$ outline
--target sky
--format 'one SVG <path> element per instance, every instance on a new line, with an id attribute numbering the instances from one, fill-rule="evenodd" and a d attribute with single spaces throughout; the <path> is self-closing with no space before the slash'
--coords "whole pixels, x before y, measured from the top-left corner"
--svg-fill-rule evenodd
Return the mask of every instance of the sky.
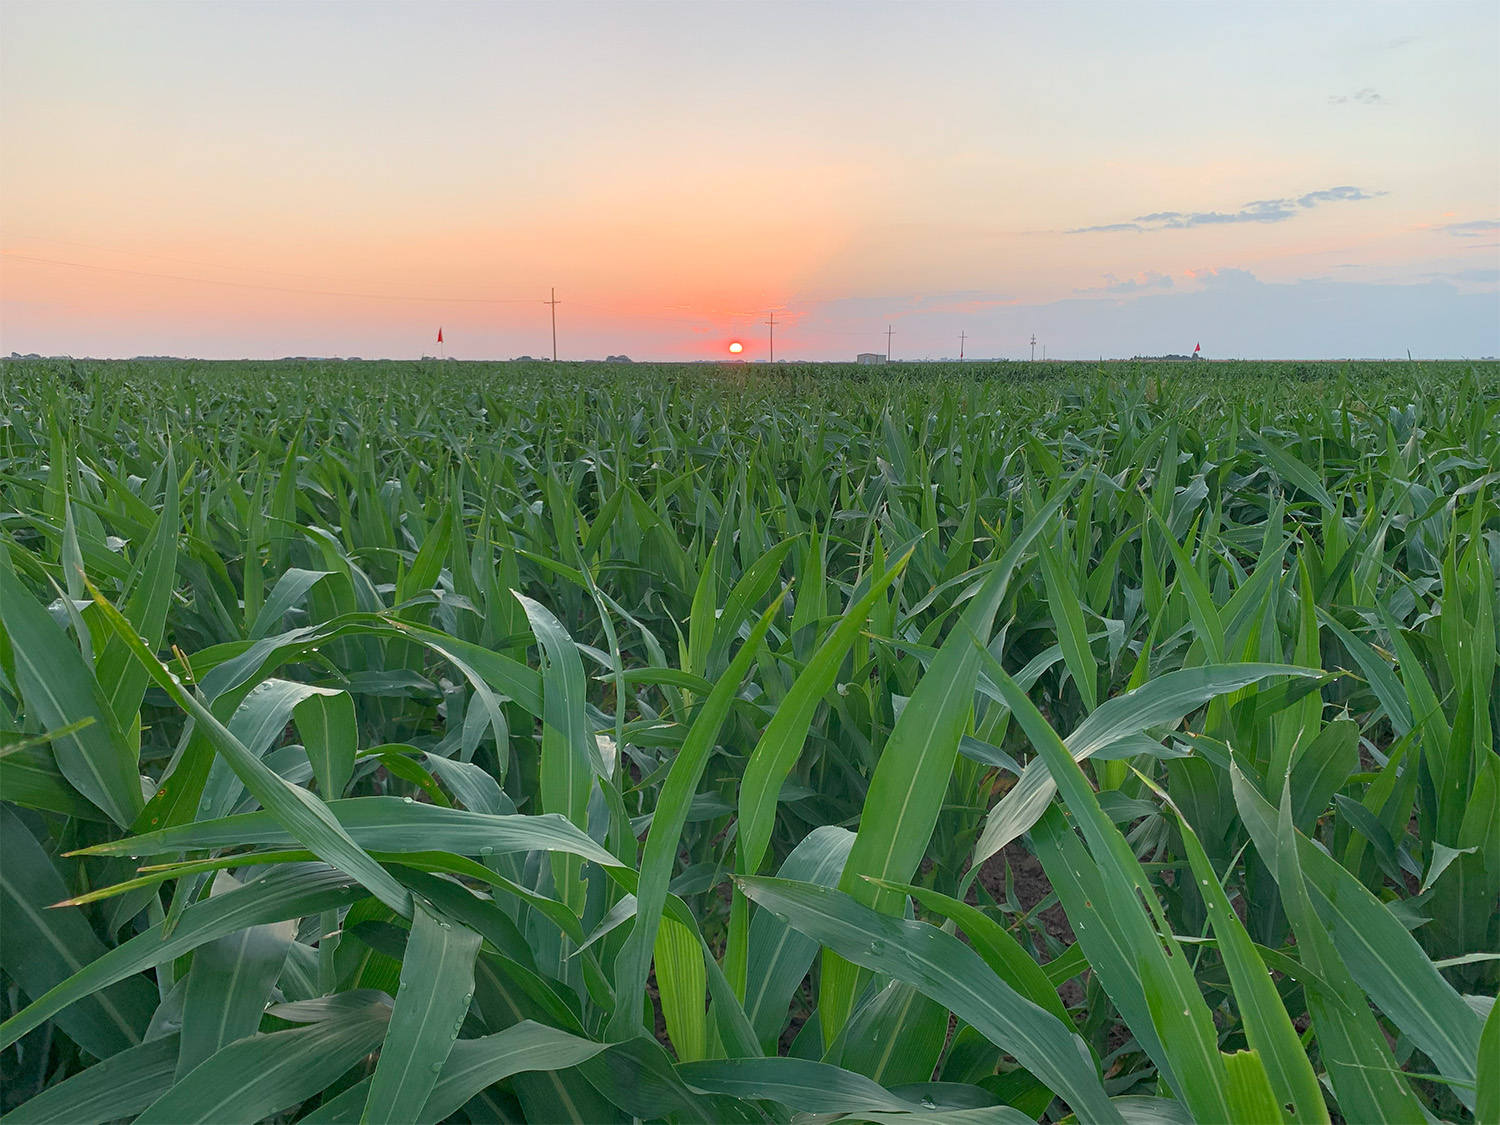
<path id="1" fill-rule="evenodd" d="M 558 358 L 723 359 L 736 341 L 749 361 L 774 358 L 844 360 L 889 346 L 892 359 L 1029 357 L 1088 358 L 1191 353 L 1217 358 L 1475 357 L 1500 355 L 1500 9 L 1493 2 L 1095 3 L 640 3 L 85 2 L 9 0 L 0 6 L 0 354 L 411 357 L 438 353 L 479 360 L 552 354 L 550 294 L 555 290 Z"/>

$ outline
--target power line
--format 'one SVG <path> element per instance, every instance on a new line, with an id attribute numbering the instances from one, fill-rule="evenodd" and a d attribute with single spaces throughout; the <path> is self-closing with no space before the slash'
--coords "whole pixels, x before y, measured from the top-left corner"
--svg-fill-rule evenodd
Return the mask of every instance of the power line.
<path id="1" fill-rule="evenodd" d="M 359 280 L 353 278 L 265 269 L 176 257 L 129 250 L 95 244 L 35 235 L 11 230 L 0 230 L 0 234 L 9 237 L 101 251 L 131 257 L 202 266 L 207 268 L 257 273 L 275 276 L 358 284 Z"/>
<path id="2" fill-rule="evenodd" d="M 483 304 L 531 304 L 533 299 L 371 293 L 298 287 L 180 275 L 48 258 L 0 249 L 0 263 L 11 261 L 50 265 L 89 271 L 235 288 L 318 296 L 341 297 L 370 300 Z M 335 281 L 347 281 L 351 279 L 321 275 L 269 270 L 151 254 L 12 231 L 2 231 L 8 236 L 92 249 L 134 257 L 202 266 L 206 268 Z M 675 316 L 576 302 L 576 307 L 634 319 L 648 319 L 681 324 L 701 324 L 713 316 Z"/>
<path id="3" fill-rule="evenodd" d="M 19 261 L 59 266 L 111 274 L 153 278 L 236 288 L 309 295 L 392 301 L 484 304 L 532 304 L 532 299 L 523 299 L 375 294 L 279 286 L 255 283 L 193 277 L 81 263 L 3 252 L 0 256 L 0 262 Z"/>

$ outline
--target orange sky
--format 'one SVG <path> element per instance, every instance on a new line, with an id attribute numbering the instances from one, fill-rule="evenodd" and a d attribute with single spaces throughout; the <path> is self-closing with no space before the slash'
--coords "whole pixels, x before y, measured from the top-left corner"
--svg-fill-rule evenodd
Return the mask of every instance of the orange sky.
<path id="1" fill-rule="evenodd" d="M 439 323 L 452 355 L 496 358 L 551 349 L 545 295 L 556 286 L 562 357 L 709 358 L 743 337 L 748 358 L 764 358 L 765 316 L 778 314 L 778 358 L 844 358 L 885 344 L 912 358 L 954 354 L 965 330 L 971 355 L 1022 356 L 1028 320 L 1048 326 L 1057 354 L 1135 354 L 1229 315 L 1206 296 L 1215 277 L 1253 276 L 1267 312 L 1320 285 L 1329 329 L 1297 328 L 1303 348 L 1338 354 L 1361 343 L 1357 328 L 1401 286 L 1438 303 L 1410 328 L 1460 355 L 1499 351 L 1500 136 L 1500 17 L 1492 4 L 1432 4 L 1348 5 L 1017 4 L 191 5 L 126 3 L 4 6 L 0 30 L 0 351 L 105 355 L 414 355 L 433 350 Z M 1226 323 L 1225 346 L 1271 355 L 1293 328 Z M 1140 300 L 1140 332 L 1118 310 Z"/>

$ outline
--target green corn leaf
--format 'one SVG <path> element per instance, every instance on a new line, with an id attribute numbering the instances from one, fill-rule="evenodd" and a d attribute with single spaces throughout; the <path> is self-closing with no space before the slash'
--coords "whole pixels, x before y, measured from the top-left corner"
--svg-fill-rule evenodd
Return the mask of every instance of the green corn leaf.
<path id="1" fill-rule="evenodd" d="M 1500 1013 L 1500 1004 L 1492 1004 L 1481 1035 L 1476 1062 L 1476 1072 L 1478 1080 L 1474 1113 L 1476 1121 L 1500 1120 Z"/>
<path id="2" fill-rule="evenodd" d="M 759 869 L 771 836 L 780 790 L 803 749 L 817 707 L 833 687 L 841 664 L 874 606 L 912 558 L 910 550 L 870 585 L 871 589 L 847 611 L 823 641 L 784 697 L 751 754 L 740 785 L 736 866 L 741 874 L 753 874 Z M 748 909 L 737 891 L 731 905 L 731 930 L 725 964 L 737 968 L 730 976 L 743 989 L 743 978 L 734 979 L 743 968 L 748 932 Z"/>
<path id="3" fill-rule="evenodd" d="M 143 552 L 140 574 L 136 586 L 124 608 L 125 615 L 154 650 L 161 647 L 175 580 L 181 517 L 178 475 L 174 458 L 169 453 L 164 487 L 164 504 L 151 540 Z M 110 636 L 96 664 L 96 677 L 122 732 L 134 730 L 149 676 L 118 637 Z"/>
<path id="4" fill-rule="evenodd" d="M 1070 1018 L 1046 972 L 1001 925 L 974 906 L 931 889 L 912 885 L 888 884 L 891 888 L 909 895 L 927 909 L 952 919 L 963 931 L 970 943 L 991 969 L 1012 988 L 1037 1006 L 1049 1011 L 1061 1021 L 1067 1022 Z"/>
<path id="5" fill-rule="evenodd" d="M 969 722 L 979 666 L 975 644 L 987 644 L 992 626 L 1024 551 L 1055 515 L 1079 478 L 1076 474 L 1058 486 L 1053 496 L 1018 534 L 984 580 L 963 615 L 917 685 L 890 734 L 870 782 L 856 839 L 838 886 L 859 901 L 888 912 L 898 909 L 900 896 L 865 880 L 864 876 L 904 883 L 919 866 L 945 795 L 960 741 Z M 850 1012 L 858 978 L 837 962 L 837 954 L 825 954 L 819 1004 L 825 1045 L 830 1044 Z"/>
<path id="6" fill-rule="evenodd" d="M 1287 914 L 1296 935 L 1300 960 L 1337 992 L 1344 1004 L 1333 1004 L 1317 990 L 1306 990 L 1307 1001 L 1322 1059 L 1342 1114 L 1349 1120 L 1376 1122 L 1422 1120 L 1421 1108 L 1407 1082 L 1399 1072 L 1372 1011 L 1366 1005 L 1316 913 L 1303 878 L 1297 834 L 1292 823 L 1289 789 L 1285 789 L 1276 830 L 1276 875 Z M 1248 788 L 1239 773 L 1235 773 L 1236 797 Z"/>
<path id="7" fill-rule="evenodd" d="M 1317 670 L 1277 664 L 1233 664 L 1204 666 L 1165 673 L 1132 690 L 1103 702 L 1064 742 L 1074 761 L 1081 761 L 1115 743 L 1150 728 L 1172 725 L 1211 700 L 1274 676 L 1321 676 Z M 1056 783 L 1041 760 L 1028 765 L 1020 778 L 990 813 L 975 850 L 974 869 L 1032 826 L 1056 793 Z"/>
<path id="8" fill-rule="evenodd" d="M 787 1021 L 789 1004 L 817 955 L 818 944 L 769 911 L 758 910 L 749 924 L 748 957 L 744 1010 L 764 1050 L 773 1054 L 776 1041 Z M 837 826 L 820 826 L 812 831 L 789 854 L 778 872 L 779 878 L 827 887 L 836 886 L 855 834 Z"/>
<path id="9" fill-rule="evenodd" d="M 1403 924 L 1351 874 L 1305 836 L 1294 832 L 1297 843 L 1297 873 L 1337 952 L 1337 964 L 1402 1031 L 1432 1059 L 1440 1073 L 1454 1080 L 1454 1093 L 1468 1105 L 1473 1099 L 1474 1063 L 1483 1022 L 1436 969 Z M 1275 811 L 1236 767 L 1231 773 L 1236 804 L 1260 855 L 1283 856 Z"/>
<path id="10" fill-rule="evenodd" d="M 474 992 L 474 967 L 481 940 L 479 933 L 429 910 L 420 900 L 414 900 L 413 925 L 402 966 L 400 987 L 362 1118 L 364 1122 L 394 1123 L 415 1120 L 435 1086 L 467 1013 Z"/>
<path id="11" fill-rule="evenodd" d="M 873 910 L 835 890 L 762 877 L 738 878 L 748 897 L 766 909 L 784 916 L 790 925 L 857 965 L 907 982 L 966 1021 L 1015 1058 L 1077 1110 L 1098 1121 L 1115 1122 L 1122 1120 L 1105 1096 L 1086 1047 L 1066 1024 L 1027 1000 L 987 969 L 978 955 L 953 936 L 932 925 L 899 919 Z"/>
<path id="12" fill-rule="evenodd" d="M 293 714 L 321 793 L 326 801 L 341 797 L 352 773 L 357 753 L 357 725 L 353 699 L 346 691 L 331 694 L 314 694 L 296 704 Z"/>
<path id="13" fill-rule="evenodd" d="M 277 776 L 242 744 L 148 649 L 116 609 L 95 590 L 94 601 L 157 682 L 208 736 L 216 751 L 227 760 L 249 792 L 306 847 L 329 863 L 349 872 L 391 908 L 402 914 L 410 912 L 410 895 L 349 836 L 321 800 Z"/>
<path id="14" fill-rule="evenodd" d="M 294 920 L 246 927 L 196 948 L 188 977 L 182 1010 L 182 1042 L 177 1069 L 178 1079 L 219 1050 L 238 1039 L 254 1034 L 297 932 Z M 215 882 L 214 893 L 224 893 L 239 886 L 228 874 L 220 873 Z"/>
<path id="15" fill-rule="evenodd" d="M 1170 529 L 1162 525 L 1163 538 L 1176 564 L 1176 582 L 1183 590 L 1188 603 L 1191 620 L 1211 664 L 1221 664 L 1225 659 L 1225 637 L 1218 609 L 1207 586 L 1182 545 Z M 1208 550 L 1206 544 L 1200 546 L 1200 552 Z"/>
<path id="16" fill-rule="evenodd" d="M 51 748 L 43 744 L 53 740 L 47 736 L 38 736 L 34 744 L 26 745 L 21 741 L 7 744 L 0 758 L 0 797 L 16 805 L 93 822 L 107 822 L 109 818 L 74 788 L 66 779 L 59 768 Z"/>
<path id="17" fill-rule="evenodd" d="M 596 771 L 597 751 L 585 716 L 585 676 L 576 646 L 556 618 L 541 605 L 517 592 L 543 654 L 544 706 L 540 774 L 540 796 L 543 811 L 562 814 L 581 829 L 587 826 L 588 803 L 594 777 L 603 774 L 602 763 Z M 552 855 L 553 877 L 561 899 L 581 915 L 585 890 L 580 880 L 582 863 L 575 855 L 564 853 Z"/>
<path id="18" fill-rule="evenodd" d="M 308 570 L 293 567 L 282 573 L 269 595 L 262 604 L 247 634 L 251 640 L 258 640 L 266 636 L 273 628 L 279 629 L 287 612 L 299 605 L 315 585 L 335 572 L 324 570 Z"/>
<path id="19" fill-rule="evenodd" d="M 1 1118 L 8 1125 L 103 1125 L 138 1113 L 160 1097 L 173 1084 L 178 1055 L 179 1036 L 174 1033 L 124 1050 L 44 1090 Z"/>
<path id="20" fill-rule="evenodd" d="M 107 952 L 80 908 L 54 906 L 68 894 L 53 863 L 14 810 L 0 804 L 0 902 L 4 921 L 0 926 L 0 967 L 31 997 L 43 997 L 79 973 L 88 971 Z M 85 1001 L 71 1008 L 52 1010 L 59 1026 L 73 1041 L 98 1058 L 105 1059 L 140 1043 L 156 1001 L 155 991 L 144 979 L 124 980 L 78 998 Z"/>
<path id="21" fill-rule="evenodd" d="M 673 1049 L 678 1059 L 683 1062 L 696 1061 L 708 1056 L 708 1026 L 704 1000 L 707 988 L 704 959 L 697 940 L 692 931 L 669 917 L 662 917 L 653 948 L 655 975 L 664 1020 Z"/>
<path id="22" fill-rule="evenodd" d="M 1389 664 L 1366 642 L 1356 636 L 1320 607 L 1318 613 L 1320 619 L 1339 639 L 1355 661 L 1385 712 L 1398 736 L 1408 733 L 1414 725 L 1411 708 L 1402 684 Z"/>
<path id="23" fill-rule="evenodd" d="M 951 1019 L 948 1010 L 920 993 L 913 985 L 892 980 L 856 1009 L 823 1059 L 889 1087 L 930 1081 L 945 1045 Z"/>
<path id="24" fill-rule="evenodd" d="M 643 854 L 637 898 L 637 921 L 616 961 L 617 996 L 621 998 L 611 1022 L 611 1031 L 618 1039 L 644 1031 L 640 1024 L 640 1011 L 633 998 L 644 994 L 649 961 L 686 817 L 703 770 L 737 690 L 779 605 L 774 601 L 762 615 L 705 702 L 672 766 L 660 795 Z"/>
<path id="25" fill-rule="evenodd" d="M 343 828 L 362 848 L 387 853 L 442 851 L 471 856 L 489 856 L 542 849 L 564 851 L 607 866 L 619 866 L 622 862 L 560 815 L 487 814 L 426 804 L 398 797 L 365 797 L 331 801 L 325 805 Z M 123 855 L 149 855 L 252 845 L 286 846 L 299 840 L 270 812 L 252 812 L 159 830 L 81 850 L 78 854 Z"/>
<path id="26" fill-rule="evenodd" d="M 1326 509 L 1338 510 L 1338 506 L 1325 488 L 1318 475 L 1303 462 L 1293 456 L 1263 434 L 1259 434 L 1257 439 L 1267 458 L 1278 475 L 1316 500 Z"/>
<path id="27" fill-rule="evenodd" d="M 392 1013 L 385 998 L 380 996 L 344 1011 L 340 1016 L 296 1029 L 252 1036 L 228 1046 L 187 1074 L 136 1118 L 138 1125 L 251 1125 L 315 1095 L 380 1044 Z"/>
<path id="28" fill-rule="evenodd" d="M 1165 924 L 1154 892 L 1124 837 L 1103 812 L 1094 791 L 1062 741 L 1033 704 L 988 652 L 983 653 L 992 676 L 1041 759 L 1046 763 L 1090 847 L 1105 883 L 1106 900 L 1122 940 L 1133 954 L 1162 1054 L 1156 1059 L 1177 1094 L 1200 1120 L 1230 1120 L 1224 1092 L 1225 1078 L 1213 1021 L 1180 947 Z"/>
<path id="29" fill-rule="evenodd" d="M 335 695 L 333 690 L 271 677 L 257 683 L 242 700 L 228 721 L 227 728 L 250 755 L 263 760 L 270 749 L 281 738 L 297 707 L 314 697 Z M 227 757 L 217 756 L 211 766 L 194 819 L 208 820 L 223 817 L 235 807 L 244 791 L 243 784 Z"/>
<path id="30" fill-rule="evenodd" d="M 1193 828 L 1163 790 L 1151 786 L 1176 816 L 1188 860 L 1199 891 L 1207 905 L 1208 914 L 1231 981 L 1247 1039 L 1269 1081 L 1276 1104 L 1287 1108 L 1287 1119 L 1298 1122 L 1328 1122 L 1328 1114 L 1316 1076 L 1268 970 L 1230 902 Z M 1230 1069 L 1231 1093 L 1236 1075 Z"/>
<path id="31" fill-rule="evenodd" d="M 727 667 L 729 650 L 741 627 L 755 618 L 754 606 L 770 591 L 778 576 L 782 562 L 796 543 L 796 539 L 786 539 L 768 551 L 747 568 L 733 588 L 713 625 L 713 638 L 708 652 L 705 676 L 711 679 Z"/>
<path id="32" fill-rule="evenodd" d="M 1266 1070 L 1257 1052 L 1252 1050 L 1224 1054 L 1223 1059 L 1228 1081 L 1227 1098 L 1233 1113 L 1231 1120 L 1242 1122 L 1274 1122 L 1278 1120 L 1301 1120 L 1286 1115 L 1279 1104 Z"/>
<path id="33" fill-rule="evenodd" d="M 756 874 L 770 838 L 778 795 L 804 744 L 816 707 L 833 687 L 841 663 L 864 624 L 872 607 L 901 573 L 912 555 L 909 550 L 872 584 L 870 590 L 847 611 L 827 636 L 799 675 L 751 753 L 740 787 L 737 867 L 741 874 Z"/>
<path id="34" fill-rule="evenodd" d="M 720 1060 L 678 1064 L 678 1073 L 689 1086 L 706 1093 L 718 1093 L 742 1099 L 776 1101 L 804 1113 L 857 1114 L 872 1112 L 908 1113 L 917 1107 L 891 1093 L 871 1079 L 830 1064 L 795 1058 L 765 1058 Z"/>
<path id="35" fill-rule="evenodd" d="M 1359 768 L 1359 727 L 1349 719 L 1337 719 L 1324 727 L 1316 736 L 1298 748 L 1292 761 L 1291 782 L 1294 797 L 1293 818 L 1299 831 L 1307 833 L 1326 810 L 1333 796 Z"/>
<path id="36" fill-rule="evenodd" d="M 6 632 L 15 663 L 16 684 L 29 712 L 43 729 L 71 728 L 52 743 L 58 767 L 71 785 L 122 827 L 129 827 L 144 806 L 136 754 L 124 739 L 108 699 L 78 650 L 21 583 L 11 565 L 8 549 L 0 549 L 0 623 Z"/>
<path id="37" fill-rule="evenodd" d="M 1058 561 L 1055 548 L 1043 541 L 1040 552 L 1048 606 L 1054 618 L 1060 645 L 1069 671 L 1089 713 L 1098 707 L 1098 672 L 1096 662 L 1089 647 L 1082 602 L 1073 583 Z"/>
<path id="38" fill-rule="evenodd" d="M 349 876 L 319 863 L 275 868 L 260 879 L 187 907 L 170 936 L 164 936 L 164 924 L 158 923 L 109 951 L 85 960 L 71 976 L 36 996 L 35 1000 L 0 1025 L 0 1050 L 10 1045 L 21 1036 L 68 1007 L 138 973 L 168 961 L 203 944 L 248 926 L 278 922 L 348 905 L 359 895 Z"/>

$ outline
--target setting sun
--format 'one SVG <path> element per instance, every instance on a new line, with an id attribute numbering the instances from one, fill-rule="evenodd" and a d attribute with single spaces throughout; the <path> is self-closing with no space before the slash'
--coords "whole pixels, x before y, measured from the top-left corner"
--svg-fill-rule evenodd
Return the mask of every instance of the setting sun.
<path id="1" fill-rule="evenodd" d="M 743 350 L 743 345 L 738 341 L 730 343 L 729 347 L 729 351 L 734 354 L 740 354 Z"/>

